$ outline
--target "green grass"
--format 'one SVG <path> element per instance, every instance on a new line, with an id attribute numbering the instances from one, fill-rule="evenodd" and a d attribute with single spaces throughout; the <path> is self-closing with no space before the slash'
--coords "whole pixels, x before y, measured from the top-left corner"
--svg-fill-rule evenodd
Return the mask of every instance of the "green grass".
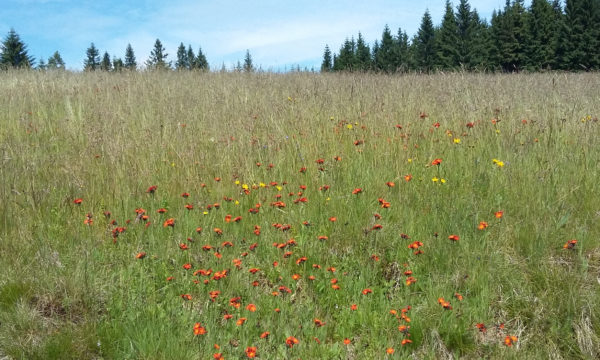
<path id="1" fill-rule="evenodd" d="M 0 356 L 17 359 L 132 359 L 211 358 L 218 352 L 228 359 L 246 357 L 245 348 L 256 345 L 259 359 L 465 358 L 597 358 L 600 354 L 600 243 L 598 107 L 599 74 L 485 75 L 481 74 L 421 75 L 138 73 L 133 74 L 0 72 L 0 268 Z M 410 324 L 389 313 L 410 306 Z M 424 254 L 416 255 L 407 245 L 420 240 Z M 208 333 L 194 336 L 192 327 L 199 321 Z M 513 347 L 503 345 L 507 334 L 519 337 Z M 137 208 L 144 208 L 149 220 L 135 220 Z M 410 270 L 417 281 L 407 287 L 405 271 Z M 110 232 L 117 226 L 127 227 L 115 240 Z M 226 277 L 213 281 L 214 271 L 229 270 Z M 227 214 L 243 217 L 239 223 L 224 221 Z M 197 269 L 214 270 L 210 276 L 192 275 Z M 285 345 L 289 335 L 300 340 L 293 348 Z M 437 302 L 441 296 L 453 307 L 447 311 Z M 274 228 L 274 223 L 292 225 L 288 232 Z M 229 299 L 240 296 L 241 307 L 231 307 Z M 574 249 L 562 249 L 570 239 L 578 239 Z M 398 330 L 398 325 L 410 325 L 409 337 Z M 167 218 L 175 218 L 175 227 L 162 227 Z M 279 199 L 287 204 L 283 209 L 270 205 Z M 83 225 L 87 213 L 92 214 L 93 225 Z M 476 323 L 485 323 L 488 332 L 479 333 Z M 273 247 L 292 239 L 296 246 Z M 213 302 L 208 294 L 212 290 L 221 291 Z M 485 231 L 477 228 L 482 220 L 489 224 Z M 152 184 L 158 187 L 154 194 L 145 192 Z M 247 304 L 256 304 L 256 313 L 246 309 Z M 456 243 L 447 238 L 454 234 L 461 238 Z M 257 215 L 248 211 L 260 203 Z M 315 318 L 326 323 L 317 328 Z M 430 163 L 441 157 L 439 167 Z M 333 278 L 341 288 L 332 289 Z"/>

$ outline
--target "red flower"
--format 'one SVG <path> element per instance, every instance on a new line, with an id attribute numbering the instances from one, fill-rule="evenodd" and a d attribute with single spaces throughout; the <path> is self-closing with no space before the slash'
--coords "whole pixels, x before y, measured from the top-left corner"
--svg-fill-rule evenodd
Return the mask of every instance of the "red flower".
<path id="1" fill-rule="evenodd" d="M 186 204 L 185 207 L 187 210 L 193 210 L 193 205 L 189 204 Z"/>
<path id="2" fill-rule="evenodd" d="M 80 205 L 82 203 L 83 199 L 82 198 L 78 198 L 74 200 L 73 203 L 77 205 Z"/>
<path id="3" fill-rule="evenodd" d="M 187 263 L 182 266 L 183 268 L 183 269 L 187 270 L 191 269 L 192 265 L 189 263 Z"/>
<path id="4" fill-rule="evenodd" d="M 365 288 L 367 289 L 362 290 L 362 294 L 365 295 L 367 295 L 373 292 L 372 291 L 370 288 Z"/>
<path id="5" fill-rule="evenodd" d="M 568 241 L 563 245 L 564 250 L 565 249 L 573 249 L 575 246 L 577 242 L 577 240 L 573 239 Z"/>
<path id="6" fill-rule="evenodd" d="M 487 330 L 486 326 L 482 323 L 477 323 L 475 326 L 480 330 L 478 331 L 485 333 Z"/>
<path id="7" fill-rule="evenodd" d="M 191 195 L 189 193 L 185 192 L 180 195 L 184 198 L 190 197 L 189 196 Z"/>
<path id="8" fill-rule="evenodd" d="M 320 327 L 325 325 L 326 323 L 322 321 L 319 319 L 316 318 L 313 320 L 316 327 Z"/>
<path id="9" fill-rule="evenodd" d="M 502 218 L 503 214 L 503 211 L 498 211 L 494 213 L 496 218 Z"/>
<path id="10" fill-rule="evenodd" d="M 447 238 L 453 241 L 459 241 L 459 236 L 457 235 L 451 235 Z"/>
<path id="11" fill-rule="evenodd" d="M 187 250 L 189 249 L 187 245 L 185 243 L 181 243 L 180 245 L 179 243 L 179 248 L 182 250 Z"/>
<path id="12" fill-rule="evenodd" d="M 264 332 L 260 335 L 261 340 L 262 339 L 263 339 L 267 338 L 270 334 L 270 332 L 266 331 Z"/>
<path id="13" fill-rule="evenodd" d="M 362 188 L 355 188 L 352 192 L 353 195 L 356 195 L 362 192 L 363 191 Z"/>
<path id="14" fill-rule="evenodd" d="M 175 219 L 174 218 L 170 218 L 164 221 L 166 222 L 163 223 L 163 227 L 174 227 L 175 223 Z"/>
<path id="15" fill-rule="evenodd" d="M 139 252 L 136 256 L 137 259 L 143 259 L 146 255 L 146 253 L 144 252 Z"/>
<path id="16" fill-rule="evenodd" d="M 300 343 L 299 342 L 298 339 L 292 336 L 289 336 L 286 340 L 286 345 L 291 348 L 292 347 L 296 344 Z"/>
<path id="17" fill-rule="evenodd" d="M 253 347 L 255 346 L 251 347 L 247 347 L 245 351 L 247 357 L 250 358 L 255 358 L 257 353 L 257 347 Z"/>
<path id="18" fill-rule="evenodd" d="M 390 181 L 389 181 L 385 183 L 387 184 L 386 185 L 389 187 L 394 187 L 395 185 L 395 183 Z"/>
<path id="19" fill-rule="evenodd" d="M 207 331 L 206 330 L 200 323 L 195 323 L 194 328 L 193 326 L 193 331 L 195 336 L 198 335 L 202 335 L 206 334 Z"/>
<path id="20" fill-rule="evenodd" d="M 472 122 L 470 122 L 466 124 L 467 129 L 468 128 L 472 128 L 474 127 L 474 123 Z"/>
<path id="21" fill-rule="evenodd" d="M 437 158 L 433 160 L 431 164 L 433 165 L 437 165 L 439 166 L 441 164 L 442 160 L 441 158 Z"/>
<path id="22" fill-rule="evenodd" d="M 518 338 L 515 336 L 511 335 L 507 335 L 504 340 L 504 343 L 505 345 L 510 347 L 517 342 Z"/>
<path id="23" fill-rule="evenodd" d="M 146 190 L 146 193 L 154 194 L 157 189 L 157 186 L 155 185 L 151 186 Z"/>

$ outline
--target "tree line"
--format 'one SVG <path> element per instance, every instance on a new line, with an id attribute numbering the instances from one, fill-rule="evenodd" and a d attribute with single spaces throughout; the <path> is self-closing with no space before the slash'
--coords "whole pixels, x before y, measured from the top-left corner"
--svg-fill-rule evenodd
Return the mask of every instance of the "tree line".
<path id="1" fill-rule="evenodd" d="M 504 8 L 493 12 L 490 23 L 480 17 L 476 9 L 471 9 L 468 0 L 461 0 L 455 9 L 450 1 L 446 0 L 445 12 L 440 25 L 434 26 L 430 13 L 426 10 L 417 33 L 411 39 L 400 27 L 395 35 L 386 24 L 381 38 L 369 46 L 359 31 L 357 38 L 346 39 L 336 54 L 329 47 L 325 46 L 321 68 L 321 72 L 338 71 L 370 71 L 393 72 L 418 71 L 424 72 L 461 70 L 474 71 L 498 71 L 513 72 L 525 70 L 532 71 L 550 70 L 585 71 L 600 69 L 600 0 L 566 0 L 563 7 L 560 0 L 533 0 L 527 9 L 523 0 L 506 0 Z"/>

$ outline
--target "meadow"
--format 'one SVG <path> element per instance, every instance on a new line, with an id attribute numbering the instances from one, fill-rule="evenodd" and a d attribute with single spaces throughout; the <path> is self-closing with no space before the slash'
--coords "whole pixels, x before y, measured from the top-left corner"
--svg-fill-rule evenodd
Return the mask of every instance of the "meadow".
<path id="1" fill-rule="evenodd" d="M 103 73 L 31 72 L 0 72 L 0 358 L 5 359 L 433 359 L 595 359 L 600 357 L 600 258 L 599 147 L 600 73 L 386 75 L 369 74 Z"/>

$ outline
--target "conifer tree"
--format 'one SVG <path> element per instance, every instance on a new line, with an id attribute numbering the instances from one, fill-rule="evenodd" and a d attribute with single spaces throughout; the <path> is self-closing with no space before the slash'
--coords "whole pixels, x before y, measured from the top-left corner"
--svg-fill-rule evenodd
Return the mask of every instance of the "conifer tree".
<path id="1" fill-rule="evenodd" d="M 0 68 L 30 68 L 34 66 L 34 58 L 28 54 L 27 47 L 15 30 L 11 28 L 7 35 L 0 45 Z"/>
<path id="2" fill-rule="evenodd" d="M 600 34 L 598 31 L 598 21 L 600 21 L 600 1 L 596 0 L 567 0 L 565 3 L 563 23 L 560 30 L 558 52 L 558 59 L 562 69 L 577 70 L 588 70 L 598 68 L 600 65 L 599 52 L 598 48 L 600 45 Z"/>
<path id="3" fill-rule="evenodd" d="M 333 64 L 332 63 L 332 55 L 329 46 L 326 44 L 323 56 L 323 60 L 321 66 L 321 72 L 328 72 L 332 71 Z"/>
<path id="4" fill-rule="evenodd" d="M 137 67 L 136 58 L 132 47 L 131 44 L 128 44 L 125 53 L 125 57 L 124 66 L 126 69 L 135 71 Z"/>
<path id="5" fill-rule="evenodd" d="M 151 52 L 149 59 L 145 63 L 148 69 L 153 70 L 167 70 L 171 69 L 171 62 L 166 61 L 168 55 L 165 51 L 165 49 L 158 38 L 155 42 L 154 48 Z"/>
<path id="6" fill-rule="evenodd" d="M 355 55 L 356 68 L 357 70 L 366 71 L 370 69 L 371 65 L 371 55 L 369 46 L 365 42 L 363 37 L 359 31 L 358 38 L 356 44 L 356 57 Z"/>
<path id="7" fill-rule="evenodd" d="M 40 57 L 39 63 L 38 64 L 37 69 L 43 71 L 47 69 L 48 67 L 44 59 Z"/>
<path id="8" fill-rule="evenodd" d="M 105 52 L 102 58 L 102 60 L 100 64 L 100 70 L 105 71 L 111 71 L 112 69 L 112 65 L 110 57 L 111 56 L 107 53 L 109 52 Z"/>
<path id="9" fill-rule="evenodd" d="M 409 42 L 407 33 L 400 28 L 399 29 L 396 37 L 394 40 L 393 65 L 394 71 L 407 71 L 411 66 L 411 61 L 409 51 Z"/>
<path id="10" fill-rule="evenodd" d="M 248 48 L 247 49 L 244 60 L 243 70 L 248 73 L 254 71 L 254 68 L 252 58 Z"/>
<path id="11" fill-rule="evenodd" d="M 458 35 L 459 31 L 454 12 L 451 4 L 449 0 L 446 0 L 446 7 L 441 26 L 438 32 L 437 43 L 437 52 L 438 64 L 441 69 L 456 69 L 459 65 L 459 51 L 457 47 L 459 43 L 459 39 Z"/>
<path id="12" fill-rule="evenodd" d="M 382 35 L 381 41 L 378 45 L 378 47 L 374 61 L 376 69 L 386 72 L 391 72 L 395 71 L 395 62 L 394 40 L 388 25 L 385 25 Z"/>
<path id="13" fill-rule="evenodd" d="M 415 40 L 415 51 L 417 66 L 421 71 L 428 72 L 432 70 L 437 62 L 435 52 L 435 31 L 429 11 L 427 10 L 423 16 L 422 21 Z"/>
<path id="14" fill-rule="evenodd" d="M 473 27 L 473 17 L 468 0 L 461 0 L 457 7 L 456 20 L 458 31 L 458 42 L 457 46 L 458 54 L 458 61 L 463 67 L 469 68 L 471 64 L 471 46 Z"/>
<path id="15" fill-rule="evenodd" d="M 207 60 L 205 56 L 202 51 L 201 47 L 199 47 L 198 53 L 195 62 L 195 68 L 201 70 L 207 70 L 209 69 L 209 65 Z"/>
<path id="16" fill-rule="evenodd" d="M 532 0 L 529 12 L 527 27 L 529 34 L 529 42 L 526 47 L 528 62 L 528 68 L 534 70 L 547 69 L 555 67 L 555 56 L 558 34 L 558 29 L 557 24 L 560 24 L 560 18 L 557 18 L 556 14 L 551 4 L 546 0 Z"/>
<path id="17" fill-rule="evenodd" d="M 120 58 L 113 57 L 112 63 L 112 67 L 113 71 L 117 72 L 121 72 L 122 71 L 124 67 L 124 63 L 122 59 Z"/>
<path id="18" fill-rule="evenodd" d="M 186 54 L 188 62 L 188 68 L 191 70 L 196 69 L 197 60 L 191 45 L 188 45 L 187 54 Z"/>
<path id="19" fill-rule="evenodd" d="M 52 56 L 48 58 L 48 62 L 47 69 L 65 70 L 65 64 L 59 52 L 55 50 L 55 52 Z"/>
<path id="20" fill-rule="evenodd" d="M 100 59 L 99 50 L 95 47 L 94 43 L 91 43 L 90 47 L 86 50 L 86 56 L 87 56 L 84 62 L 84 70 L 87 71 L 94 71 L 98 69 L 100 65 Z"/>
<path id="21" fill-rule="evenodd" d="M 178 48 L 177 53 L 177 60 L 175 66 L 177 70 L 189 69 L 190 67 L 190 62 L 187 56 L 187 52 L 185 47 L 183 43 L 181 42 Z"/>
<path id="22" fill-rule="evenodd" d="M 490 61 L 490 55 L 493 45 L 491 41 L 489 26 L 485 21 L 480 18 L 477 10 L 472 10 L 472 27 L 470 43 L 469 58 L 469 69 L 474 70 L 478 69 L 483 70 L 487 69 L 492 65 Z"/>

